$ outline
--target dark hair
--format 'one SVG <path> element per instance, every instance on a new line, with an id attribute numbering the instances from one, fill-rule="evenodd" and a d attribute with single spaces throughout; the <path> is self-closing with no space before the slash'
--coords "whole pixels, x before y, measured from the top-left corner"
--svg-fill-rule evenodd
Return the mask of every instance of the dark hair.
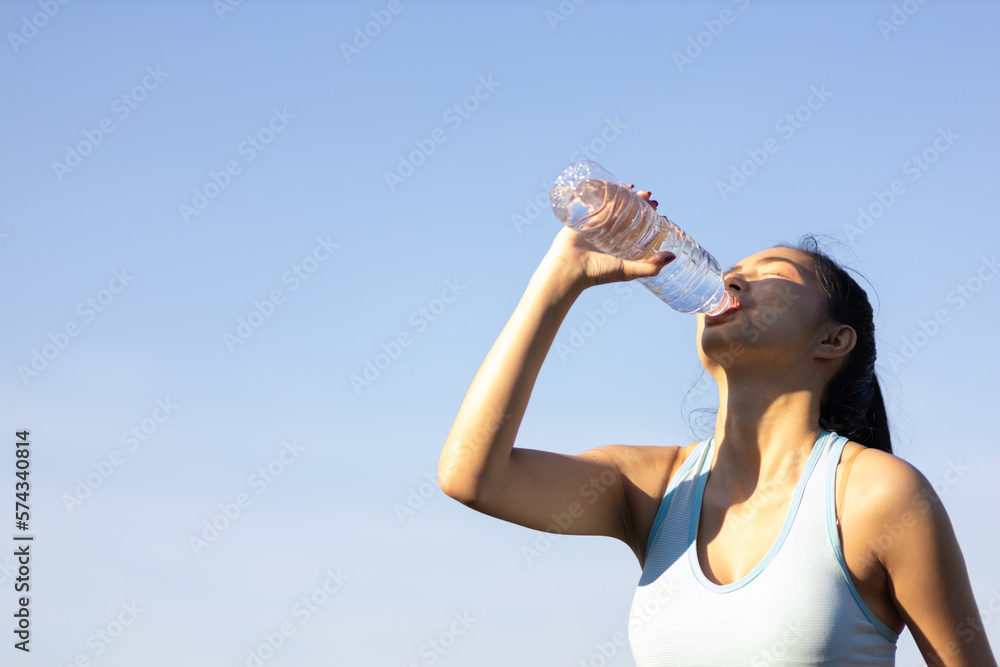
<path id="1" fill-rule="evenodd" d="M 826 314 L 832 321 L 852 327 L 856 333 L 856 343 L 840 370 L 828 383 L 821 400 L 820 426 L 868 447 L 892 453 L 892 445 L 884 401 L 875 371 L 876 347 L 873 309 L 866 293 L 852 277 L 835 261 L 821 250 L 816 237 L 806 233 L 797 246 L 779 245 L 807 253 L 812 257 L 816 282 L 826 295 Z"/>
<path id="2" fill-rule="evenodd" d="M 828 383 L 821 398 L 820 427 L 835 432 L 867 447 L 892 453 L 892 446 L 885 404 L 875 371 L 876 347 L 873 309 L 866 293 L 852 277 L 834 260 L 821 250 L 817 238 L 812 234 L 805 234 L 795 246 L 780 244 L 776 246 L 798 250 L 812 256 L 816 282 L 826 297 L 826 315 L 835 322 L 851 326 L 855 330 L 857 339 L 854 347 L 837 373 Z M 699 422 L 697 429 L 688 422 L 694 432 L 713 428 L 706 420 Z M 702 407 L 694 412 L 711 413 L 716 412 Z M 686 392 L 691 393 L 700 384 L 700 380 Z"/>

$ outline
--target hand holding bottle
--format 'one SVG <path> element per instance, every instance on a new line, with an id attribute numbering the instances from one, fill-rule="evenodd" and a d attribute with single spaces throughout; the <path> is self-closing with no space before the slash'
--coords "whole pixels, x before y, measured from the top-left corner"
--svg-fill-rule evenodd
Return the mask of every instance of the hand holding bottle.
<path id="1" fill-rule="evenodd" d="M 675 259 L 675 255 L 670 251 L 657 252 L 642 260 L 632 260 L 624 259 L 602 252 L 589 242 L 579 232 L 565 225 L 556 236 L 543 262 L 548 262 L 552 269 L 563 271 L 568 279 L 578 286 L 580 290 L 596 285 L 654 276 L 671 261 Z M 634 193 L 647 202 L 655 209 L 658 203 L 651 199 L 651 191 L 638 191 Z"/>
<path id="2" fill-rule="evenodd" d="M 553 212 L 560 221 L 583 236 L 593 250 L 624 260 L 621 265 L 610 264 L 605 258 L 598 262 L 588 255 L 584 275 L 591 280 L 605 282 L 635 278 L 666 303 L 680 312 L 718 315 L 738 305 L 735 298 L 725 288 L 718 262 L 676 224 L 658 213 L 648 199 L 649 193 L 642 197 L 596 162 L 581 160 L 567 167 L 556 179 L 549 195 Z M 642 273 L 634 263 L 647 262 L 665 252 L 675 255 L 668 268 L 651 273 Z"/>

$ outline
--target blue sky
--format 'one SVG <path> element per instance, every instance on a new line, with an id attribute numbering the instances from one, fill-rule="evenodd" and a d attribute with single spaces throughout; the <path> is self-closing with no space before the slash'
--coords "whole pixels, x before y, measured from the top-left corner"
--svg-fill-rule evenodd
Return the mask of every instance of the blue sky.
<path id="1" fill-rule="evenodd" d="M 627 546 L 607 538 L 546 535 L 475 513 L 441 494 L 435 479 L 438 456 L 469 383 L 560 227 L 545 205 L 548 183 L 584 149 L 616 175 L 654 193 L 661 209 L 727 266 L 768 246 L 822 233 L 832 254 L 860 273 L 876 307 L 879 367 L 898 452 L 938 485 L 962 546 L 980 606 L 1000 610 L 995 434 L 999 279 L 996 272 L 995 192 L 998 173 L 996 5 L 984 2 L 485 2 L 70 2 L 18 0 L 0 8 L 5 44 L 0 265 L 3 302 L 2 427 L 31 430 L 32 664 L 249 665 L 255 653 L 268 665 L 593 665 L 602 643 L 615 649 L 607 665 L 632 665 L 627 645 L 616 645 L 640 572 Z M 573 354 L 549 353 L 515 445 L 574 454 L 603 444 L 676 445 L 707 437 L 687 424 L 692 409 L 714 406 L 715 384 L 699 384 L 694 317 L 674 312 L 641 287 L 603 285 L 583 293 L 555 339 L 564 346 L 607 298 L 617 309 Z M 15 605 L 10 557 L 0 557 L 0 604 L 9 625 Z M 923 664 L 908 634 L 900 642 L 898 665 Z M 0 488 L 13 494 L 14 458 L 7 456 Z M 28 664 L 28 658 L 5 645 L 4 664 Z M 985 618 L 996 646 L 1000 617 Z M 529 564 L 521 547 L 545 547 Z"/>

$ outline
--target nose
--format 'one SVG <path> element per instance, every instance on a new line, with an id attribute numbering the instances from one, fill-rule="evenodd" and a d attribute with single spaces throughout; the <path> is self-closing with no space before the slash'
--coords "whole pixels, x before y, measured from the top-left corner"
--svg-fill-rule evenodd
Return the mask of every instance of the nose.
<path id="1" fill-rule="evenodd" d="M 727 290 L 731 288 L 739 293 L 745 291 L 748 285 L 746 281 L 739 276 L 739 274 L 733 273 L 726 277 L 725 282 Z"/>

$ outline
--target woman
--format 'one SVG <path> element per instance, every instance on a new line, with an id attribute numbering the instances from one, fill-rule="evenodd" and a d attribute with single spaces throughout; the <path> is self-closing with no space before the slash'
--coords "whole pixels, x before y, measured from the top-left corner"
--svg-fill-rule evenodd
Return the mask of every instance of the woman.
<path id="1" fill-rule="evenodd" d="M 720 397 L 714 437 L 682 447 L 605 445 L 574 456 L 512 447 L 535 380 L 563 319 L 580 293 L 589 286 L 656 275 L 674 256 L 661 252 L 644 261 L 626 261 L 601 253 L 566 227 L 557 236 L 471 384 L 444 447 L 439 464 L 439 482 L 447 495 L 480 512 L 537 530 L 618 537 L 633 550 L 643 570 L 629 616 L 629 640 L 638 667 L 666 665 L 893 664 L 897 635 L 908 626 L 928 665 L 996 666 L 971 588 L 964 560 L 946 511 L 925 476 L 892 453 L 884 406 L 874 373 L 875 345 L 871 305 L 856 281 L 816 249 L 779 246 L 748 256 L 723 277 L 740 306 L 717 317 L 697 316 L 697 348 L 702 363 L 718 384 Z M 589 488 L 595 478 L 603 482 L 600 495 Z M 552 524 L 553 514 L 563 517 L 561 529 Z M 637 193 L 655 207 L 648 190 Z"/>

